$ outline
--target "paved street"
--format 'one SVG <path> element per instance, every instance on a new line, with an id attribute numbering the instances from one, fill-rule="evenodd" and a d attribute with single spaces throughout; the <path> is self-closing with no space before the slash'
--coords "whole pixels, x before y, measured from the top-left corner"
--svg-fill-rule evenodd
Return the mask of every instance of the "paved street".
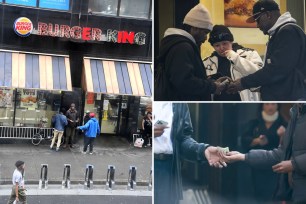
<path id="1" fill-rule="evenodd" d="M 86 164 L 90 164 L 94 165 L 94 175 L 93 173 L 94 184 L 101 184 L 106 180 L 107 172 L 107 166 L 110 164 L 116 167 L 115 177 L 116 183 L 126 184 L 128 178 L 129 166 L 133 165 L 137 167 L 137 174 L 136 178 L 140 185 L 147 185 L 151 168 L 152 160 L 151 148 L 138 149 L 129 144 L 125 139 L 114 136 L 101 136 L 95 141 L 94 154 L 92 155 L 87 154 L 85 155 L 81 154 L 81 150 L 83 141 L 79 141 L 80 148 L 70 149 L 69 148 L 56 152 L 49 149 L 49 143 L 45 143 L 38 146 L 34 146 L 29 142 L 17 140 L 12 143 L 6 144 L 0 144 L 0 184 L 11 184 L 11 179 L 14 168 L 15 170 L 14 164 L 16 160 L 24 160 L 26 163 L 25 179 L 27 184 L 38 184 L 41 164 L 49 164 L 48 173 L 49 183 L 59 184 L 61 182 L 63 175 L 64 164 L 71 164 L 71 180 L 72 184 L 82 183 L 84 181 L 85 169 Z"/>

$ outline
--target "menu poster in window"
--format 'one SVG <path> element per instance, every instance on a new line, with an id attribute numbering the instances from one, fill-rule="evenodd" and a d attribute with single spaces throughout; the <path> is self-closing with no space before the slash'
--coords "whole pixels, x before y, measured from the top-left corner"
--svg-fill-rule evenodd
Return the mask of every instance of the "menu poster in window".
<path id="1" fill-rule="evenodd" d="M 88 93 L 87 96 L 87 104 L 94 104 L 94 93 Z"/>
<path id="2" fill-rule="evenodd" d="M 21 103 L 20 107 L 23 107 L 28 109 L 29 110 L 35 110 L 37 107 L 37 92 L 36 90 L 28 89 L 25 89 L 21 90 Z"/>
<path id="3" fill-rule="evenodd" d="M 69 6 L 70 0 L 40 0 L 39 3 L 39 7 L 42 8 L 46 8 L 62 10 L 69 10 Z"/>
<path id="4" fill-rule="evenodd" d="M 6 0 L 5 3 L 10 4 L 23 5 L 27 6 L 31 6 L 36 7 L 36 0 Z"/>
<path id="5" fill-rule="evenodd" d="M 255 22 L 253 23 L 248 23 L 246 22 L 247 18 L 248 18 L 253 15 L 253 5 L 255 4 L 256 0 L 224 0 L 224 25 L 229 27 L 250 28 L 255 28 L 257 27 Z"/>
<path id="6" fill-rule="evenodd" d="M 0 107 L 12 107 L 13 101 L 12 103 L 13 97 L 13 89 L 1 88 L 0 89 Z"/>

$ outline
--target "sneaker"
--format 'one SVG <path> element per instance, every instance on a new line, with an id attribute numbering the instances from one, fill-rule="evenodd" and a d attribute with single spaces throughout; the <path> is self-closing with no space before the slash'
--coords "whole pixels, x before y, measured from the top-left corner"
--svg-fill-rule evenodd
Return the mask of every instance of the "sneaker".
<path id="1" fill-rule="evenodd" d="M 53 147 L 50 146 L 50 150 L 53 150 Z"/>
<path id="2" fill-rule="evenodd" d="M 88 153 L 91 155 L 94 153 L 92 152 Z"/>
<path id="3" fill-rule="evenodd" d="M 82 154 L 86 154 L 86 152 L 84 151 L 82 151 Z"/>
<path id="4" fill-rule="evenodd" d="M 65 143 L 63 146 L 64 149 L 68 147 L 67 146 Z"/>
<path id="5" fill-rule="evenodd" d="M 59 148 L 56 148 L 56 152 L 60 151 L 59 150 Z"/>

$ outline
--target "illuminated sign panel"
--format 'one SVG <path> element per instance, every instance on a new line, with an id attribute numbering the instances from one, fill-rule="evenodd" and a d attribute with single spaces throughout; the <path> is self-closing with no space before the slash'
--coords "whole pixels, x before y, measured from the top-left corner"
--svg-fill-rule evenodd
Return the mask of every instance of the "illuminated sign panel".
<path id="1" fill-rule="evenodd" d="M 39 3 L 39 7 L 42 8 L 56 9 L 61 10 L 69 10 L 69 4 L 70 0 L 40 0 Z"/>

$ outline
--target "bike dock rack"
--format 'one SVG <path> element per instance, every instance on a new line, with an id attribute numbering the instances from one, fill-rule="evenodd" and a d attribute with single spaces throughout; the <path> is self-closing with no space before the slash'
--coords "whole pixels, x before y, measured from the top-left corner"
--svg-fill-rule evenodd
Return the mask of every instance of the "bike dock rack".
<path id="1" fill-rule="evenodd" d="M 129 174 L 127 188 L 129 190 L 135 190 L 136 188 L 136 173 L 137 167 L 133 166 L 130 166 L 129 170 Z"/>
<path id="2" fill-rule="evenodd" d="M 89 164 L 87 164 L 86 167 L 85 175 L 84 188 L 87 189 L 92 189 L 93 185 L 93 170 L 94 166 Z"/>
<path id="3" fill-rule="evenodd" d="M 41 188 L 47 189 L 48 187 L 48 164 L 41 164 L 41 171 L 39 183 L 39 189 L 43 189 Z"/>
<path id="4" fill-rule="evenodd" d="M 62 189 L 70 189 L 70 175 L 71 165 L 69 164 L 64 164 L 63 180 L 62 181 Z"/>
<path id="5" fill-rule="evenodd" d="M 115 166 L 111 165 L 108 165 L 107 175 L 106 184 L 106 190 L 113 190 L 115 187 L 115 178 L 114 180 L 115 174 Z"/>
<path id="6" fill-rule="evenodd" d="M 151 191 L 152 191 L 152 168 L 151 168 L 149 177 L 148 186 L 148 190 Z"/>

